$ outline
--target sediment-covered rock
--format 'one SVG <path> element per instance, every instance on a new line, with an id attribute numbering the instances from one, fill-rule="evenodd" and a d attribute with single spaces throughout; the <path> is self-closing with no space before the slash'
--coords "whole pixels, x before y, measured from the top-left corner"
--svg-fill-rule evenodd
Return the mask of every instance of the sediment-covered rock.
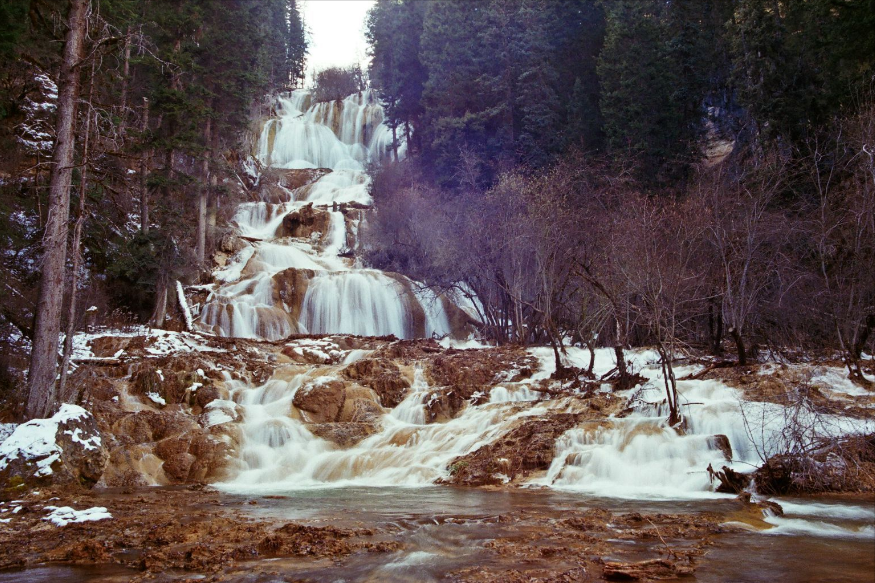
<path id="1" fill-rule="evenodd" d="M 325 423 L 337 421 L 343 408 L 346 396 L 344 383 L 339 380 L 324 377 L 320 377 L 309 382 L 298 389 L 293 400 L 293 406 L 304 412 L 305 420 L 315 423 Z"/>
<path id="2" fill-rule="evenodd" d="M 581 416 L 574 414 L 554 413 L 544 417 L 527 418 L 518 426 L 494 442 L 481 447 L 470 454 L 456 458 L 448 466 L 450 473 L 449 483 L 470 486 L 495 485 L 510 482 L 520 477 L 524 477 L 535 471 L 548 469 L 555 454 L 555 441 L 563 433 L 578 424 Z"/>
<path id="3" fill-rule="evenodd" d="M 102 435 L 92 414 L 80 407 L 73 405 L 63 405 L 55 415 L 47 419 L 36 419 L 18 426 L 15 430 L 0 446 L 0 487 L 7 489 L 45 485 L 69 486 L 90 488 L 100 479 L 109 458 Z"/>
<path id="4" fill-rule="evenodd" d="M 334 423 L 310 423 L 306 426 L 314 435 L 332 442 L 341 447 L 346 448 L 351 447 L 377 432 L 377 428 L 373 423 L 351 422 L 336 422 Z"/>
<path id="5" fill-rule="evenodd" d="M 808 455 L 775 455 L 754 472 L 753 478 L 757 492 L 772 495 L 805 494 L 828 492 L 875 492 L 875 433 L 864 436 L 854 436 L 834 440 Z"/>
<path id="6" fill-rule="evenodd" d="M 410 387 L 410 381 L 403 376 L 399 367 L 392 361 L 382 358 L 364 358 L 353 363 L 343 370 L 344 376 L 374 390 L 379 397 L 381 405 L 388 408 L 393 408 L 402 402 Z"/>

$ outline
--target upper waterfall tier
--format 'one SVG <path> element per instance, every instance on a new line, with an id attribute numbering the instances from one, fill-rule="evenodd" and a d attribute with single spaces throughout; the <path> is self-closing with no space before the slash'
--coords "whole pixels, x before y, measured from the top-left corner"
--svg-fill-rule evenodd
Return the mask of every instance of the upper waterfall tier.
<path id="1" fill-rule="evenodd" d="M 390 152 L 392 147 L 392 132 L 383 122 L 383 109 L 369 90 L 352 95 L 341 101 L 314 103 L 310 91 L 299 90 L 278 99 L 277 118 L 269 120 L 265 125 L 259 141 L 258 157 L 265 166 L 289 169 L 316 168 L 330 168 L 336 170 L 362 170 L 369 161 L 378 161 Z"/>
<path id="2" fill-rule="evenodd" d="M 277 117 L 267 121 L 260 136 L 258 157 L 266 168 L 257 180 L 257 194 L 261 202 L 241 203 L 232 221 L 237 233 L 233 257 L 221 256 L 222 266 L 214 272 L 215 284 L 200 314 L 199 325 L 207 331 L 224 336 L 277 340 L 295 333 L 341 333 L 408 338 L 459 333 L 468 317 L 447 299 L 402 276 L 363 268 L 355 257 L 360 242 L 359 227 L 365 220 L 371 200 L 365 165 L 384 159 L 392 145 L 391 130 L 383 124 L 383 109 L 367 90 L 340 101 L 313 104 L 310 93 L 302 90 L 277 98 Z"/>

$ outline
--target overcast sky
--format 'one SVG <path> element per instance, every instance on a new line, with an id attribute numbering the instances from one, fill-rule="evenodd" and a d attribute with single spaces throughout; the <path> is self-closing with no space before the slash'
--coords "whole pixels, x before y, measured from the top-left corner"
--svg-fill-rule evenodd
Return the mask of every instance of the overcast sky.
<path id="1" fill-rule="evenodd" d="M 302 11 L 305 23 L 310 33 L 310 42 L 307 66 L 309 78 L 314 70 L 321 70 L 330 66 L 344 66 L 357 62 L 365 63 L 367 59 L 366 53 L 367 45 L 364 35 L 365 20 L 368 9 L 374 4 L 374 0 L 305 0 L 302 4 Z"/>

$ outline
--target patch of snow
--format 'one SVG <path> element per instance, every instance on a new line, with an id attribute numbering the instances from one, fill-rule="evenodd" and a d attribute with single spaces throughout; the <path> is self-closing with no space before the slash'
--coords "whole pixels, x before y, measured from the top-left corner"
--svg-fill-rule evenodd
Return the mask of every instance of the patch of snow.
<path id="1" fill-rule="evenodd" d="M 60 459 L 61 450 L 55 439 L 59 424 L 66 421 L 73 421 L 86 417 L 90 414 L 81 407 L 65 403 L 53 417 L 46 419 L 35 419 L 16 427 L 12 434 L 0 444 L 0 470 L 4 469 L 13 459 L 20 458 L 28 460 L 35 460 L 38 468 L 37 476 L 44 477 L 52 474 L 51 464 Z"/>
<path id="2" fill-rule="evenodd" d="M 468 340 L 456 340 L 449 337 L 445 337 L 438 341 L 438 344 L 445 348 L 451 348 L 460 350 L 492 348 L 492 346 L 470 337 Z"/>
<path id="3" fill-rule="evenodd" d="M 193 329 L 193 318 L 181 283 L 178 279 L 176 282 L 177 295 L 179 303 L 184 315 L 187 330 L 190 331 Z"/>
<path id="4" fill-rule="evenodd" d="M 206 418 L 205 427 L 210 427 L 235 421 L 237 417 L 236 414 L 236 405 L 233 401 L 217 399 L 206 405 Z"/>
<path id="5" fill-rule="evenodd" d="M 82 444 L 84 448 L 88 450 L 96 450 L 100 448 L 102 444 L 101 438 L 99 435 L 95 435 L 88 439 L 82 439 L 81 435 L 82 433 L 81 428 L 76 428 L 72 431 L 66 431 L 65 434 L 71 436 L 71 442 Z"/>
<path id="6" fill-rule="evenodd" d="M 147 353 L 157 356 L 165 356 L 180 352 L 190 352 L 194 351 L 203 352 L 222 352 L 223 350 L 207 346 L 200 337 L 194 334 L 182 332 L 175 332 L 163 330 L 152 330 L 148 337 L 154 342 L 146 349 Z"/>
<path id="7" fill-rule="evenodd" d="M 166 400 L 157 393 L 153 392 L 149 392 L 145 395 L 154 403 L 161 406 L 166 406 Z"/>
<path id="8" fill-rule="evenodd" d="M 57 526 L 62 527 L 71 523 L 79 523 L 93 521 L 98 521 L 112 518 L 112 516 L 105 507 L 94 507 L 78 511 L 70 507 L 64 507 L 46 506 L 45 509 L 52 512 L 42 520 L 51 522 Z"/>

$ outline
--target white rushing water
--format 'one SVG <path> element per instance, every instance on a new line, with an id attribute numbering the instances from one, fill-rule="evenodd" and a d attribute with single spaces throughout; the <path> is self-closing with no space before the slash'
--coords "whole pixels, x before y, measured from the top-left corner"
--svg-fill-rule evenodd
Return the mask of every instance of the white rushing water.
<path id="1" fill-rule="evenodd" d="M 361 216 L 337 207 L 342 203 L 371 204 L 365 166 L 388 155 L 392 134 L 382 122 L 383 111 L 367 91 L 335 103 L 313 104 L 307 91 L 296 91 L 278 101 L 278 116 L 265 124 L 257 149 L 262 165 L 285 170 L 324 168 L 332 170 L 313 183 L 297 189 L 282 189 L 285 199 L 241 204 L 233 221 L 246 244 L 226 266 L 214 274 L 218 282 L 199 317 L 202 328 L 228 337 L 279 339 L 294 333 L 339 333 L 406 338 L 451 332 L 445 301 L 401 276 L 361 268 L 346 251 L 357 241 Z M 339 370 L 367 352 L 353 350 L 337 365 L 310 367 L 255 387 L 241 381 L 227 380 L 233 400 L 243 407 L 242 436 L 235 477 L 220 487 L 237 492 L 279 492 L 298 489 L 356 486 L 426 486 L 449 476 L 452 461 L 498 439 L 529 417 L 584 411 L 587 402 L 572 398 L 549 399 L 532 388 L 553 373 L 553 354 L 549 348 L 529 349 L 541 367 L 529 381 L 500 383 L 445 423 L 427 423 L 426 406 L 433 392 L 420 369 L 411 371 L 412 386 L 403 402 L 377 416 L 376 432 L 350 447 L 344 448 L 311 433 L 307 415 L 293 405 L 296 393 L 340 379 Z M 772 404 L 742 402 L 741 392 L 720 382 L 691 380 L 678 382 L 687 423 L 683 430 L 667 426 L 660 373 L 655 353 L 643 351 L 631 356 L 632 365 L 650 382 L 637 395 L 630 413 L 572 427 L 556 440 L 554 460 L 548 470 L 532 476 L 524 486 L 553 488 L 598 497 L 675 500 L 717 497 L 707 467 L 748 472 L 773 453 L 782 438 L 788 409 Z M 871 537 L 873 517 L 854 508 L 835 510 L 800 502 L 788 509 L 787 517 L 769 517 L 775 534 L 815 533 L 819 536 Z M 285 235 L 283 218 L 311 204 L 322 214 L 321 230 L 297 239 Z M 820 415 L 805 422 L 823 435 L 875 428 L 875 423 Z M 598 350 L 594 373 L 604 374 L 615 366 L 612 350 Z M 590 353 L 571 348 L 569 363 L 586 369 Z M 729 443 L 732 460 L 726 460 L 720 441 Z M 843 516 L 851 525 L 822 521 Z M 309 350 L 323 350 L 317 342 Z M 619 396 L 631 399 L 632 391 Z"/>
<path id="2" fill-rule="evenodd" d="M 206 331 L 224 336 L 275 340 L 297 333 L 346 333 L 364 335 L 391 335 L 406 338 L 448 334 L 452 331 L 444 300 L 401 276 L 360 268 L 350 256 L 348 242 L 358 241 L 359 211 L 337 207 L 350 202 L 360 208 L 370 206 L 369 180 L 364 167 L 389 155 L 392 143 L 391 131 L 383 122 L 383 110 L 368 90 L 340 101 L 314 104 L 309 91 L 299 90 L 278 99 L 277 117 L 267 121 L 258 142 L 258 158 L 264 167 L 288 171 L 322 168 L 332 170 L 313 183 L 294 189 L 278 186 L 285 202 L 265 201 L 240 204 L 233 222 L 244 246 L 225 266 L 214 273 L 217 284 L 200 313 L 199 326 Z M 325 227 L 307 237 L 290 237 L 283 229 L 283 222 L 289 214 L 301 211 L 311 204 Z M 278 279 L 293 280 L 292 293 L 280 294 Z M 294 276 L 286 270 L 297 270 Z"/>
<path id="3" fill-rule="evenodd" d="M 292 405 L 296 392 L 337 377 L 344 365 L 320 367 L 287 381 L 273 380 L 257 389 L 239 381 L 229 381 L 235 400 L 244 406 L 243 444 L 237 476 L 221 487 L 230 491 L 272 493 L 301 489 L 349 487 L 427 486 L 449 477 L 453 460 L 495 440 L 527 418 L 583 410 L 586 402 L 567 397 L 547 400 L 530 385 L 553 372 L 552 353 L 549 348 L 529 349 L 542 366 L 529 381 L 498 383 L 480 405 L 468 404 L 457 417 L 443 423 L 426 423 L 425 407 L 432 392 L 420 369 L 414 370 L 411 388 L 403 401 L 393 409 L 385 409 L 377 433 L 346 449 L 310 433 L 304 415 Z M 679 388 L 689 421 L 684 432 L 668 426 L 662 398 L 660 368 L 651 364 L 656 354 L 644 351 L 632 356 L 632 365 L 651 381 L 639 394 L 632 413 L 598 422 L 584 422 L 557 438 L 554 460 L 548 471 L 529 478 L 528 486 L 546 487 L 598 497 L 662 500 L 685 500 L 732 496 L 716 493 L 706 468 L 718 470 L 724 466 L 747 473 L 781 441 L 786 410 L 778 405 L 742 402 L 740 392 L 716 380 L 680 381 Z M 860 507 L 799 502 L 787 505 L 785 517 L 766 517 L 774 527 L 770 534 L 814 534 L 821 537 L 872 538 L 875 514 Z M 875 423 L 825 415 L 817 420 L 820 434 L 875 430 Z M 614 367 L 612 350 L 598 350 L 595 371 L 604 373 Z M 570 348 L 568 359 L 577 366 L 588 364 L 589 352 Z M 726 459 L 715 436 L 726 436 L 732 451 L 732 461 Z"/>

